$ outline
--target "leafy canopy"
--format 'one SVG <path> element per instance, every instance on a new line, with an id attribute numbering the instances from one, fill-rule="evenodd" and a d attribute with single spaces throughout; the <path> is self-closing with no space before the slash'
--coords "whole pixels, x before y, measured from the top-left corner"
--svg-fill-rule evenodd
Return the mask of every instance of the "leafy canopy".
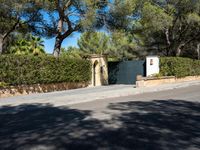
<path id="1" fill-rule="evenodd" d="M 40 55 L 45 54 L 43 42 L 45 42 L 39 37 L 34 36 L 30 35 L 28 35 L 24 38 L 19 39 L 21 38 L 19 38 L 14 45 L 10 47 L 10 53 L 20 55 L 18 54 L 29 55 L 27 54 Z"/>
<path id="2" fill-rule="evenodd" d="M 102 32 L 87 32 L 83 33 L 78 41 L 78 45 L 81 51 L 82 51 L 89 54 L 104 54 L 109 48 L 110 40 L 109 36 Z"/>

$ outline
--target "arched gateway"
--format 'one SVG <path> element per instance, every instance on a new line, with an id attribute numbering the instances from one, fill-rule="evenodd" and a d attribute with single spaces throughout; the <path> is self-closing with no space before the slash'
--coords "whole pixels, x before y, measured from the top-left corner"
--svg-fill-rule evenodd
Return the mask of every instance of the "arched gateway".
<path id="1" fill-rule="evenodd" d="M 107 57 L 104 55 L 91 55 L 90 58 L 92 65 L 92 78 L 90 86 L 96 86 L 107 85 L 108 83 L 108 72 Z"/>

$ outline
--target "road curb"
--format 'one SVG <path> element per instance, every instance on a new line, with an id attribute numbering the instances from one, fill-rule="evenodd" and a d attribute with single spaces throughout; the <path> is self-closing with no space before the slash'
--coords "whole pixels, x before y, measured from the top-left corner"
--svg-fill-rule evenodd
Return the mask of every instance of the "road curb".
<path id="1" fill-rule="evenodd" d="M 99 97 L 95 98 L 88 99 L 84 100 L 76 101 L 67 102 L 67 105 L 71 105 L 76 104 L 89 102 L 97 100 L 106 99 L 122 97 L 131 96 L 147 93 L 158 92 L 162 91 L 169 90 L 177 89 L 191 86 L 200 85 L 200 81 L 196 82 L 188 82 L 180 83 L 176 84 L 178 83 L 171 85 L 173 84 L 166 84 L 159 86 L 155 86 L 143 88 L 135 88 L 133 89 L 135 90 L 124 93 L 123 94 L 118 91 L 120 93 L 106 96 L 104 95 L 103 97 L 103 95 Z"/>
<path id="2" fill-rule="evenodd" d="M 147 87 L 138 88 L 134 88 L 134 86 L 114 86 L 102 87 L 90 88 L 75 90 L 69 91 L 65 91 L 49 93 L 40 94 L 32 95 L 21 96 L 8 98 L 4 98 L 0 100 L 0 106 L 10 105 L 13 106 L 25 104 L 50 104 L 56 106 L 61 106 L 70 105 L 89 102 L 103 99 L 107 99 L 121 97 L 132 96 L 141 94 L 145 93 L 149 93 L 162 91 L 175 89 L 182 88 L 190 86 L 200 85 L 200 81 L 192 81 L 188 82 L 172 84 L 164 84 L 159 86 Z"/>

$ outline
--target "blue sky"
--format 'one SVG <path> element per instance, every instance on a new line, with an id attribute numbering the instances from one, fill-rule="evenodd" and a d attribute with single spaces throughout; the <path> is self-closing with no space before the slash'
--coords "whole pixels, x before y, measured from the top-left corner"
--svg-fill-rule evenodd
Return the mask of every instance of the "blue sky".
<path id="1" fill-rule="evenodd" d="M 62 47 L 66 48 L 70 46 L 74 46 L 77 47 L 77 41 L 79 38 L 81 34 L 82 33 L 75 32 L 77 33 L 74 33 L 69 37 L 64 40 L 62 44 Z M 53 39 L 44 39 L 44 43 L 46 52 L 48 53 L 52 53 L 53 51 L 54 46 L 55 42 L 55 38 L 51 38 Z"/>
<path id="2" fill-rule="evenodd" d="M 68 46 L 73 46 L 77 47 L 77 41 L 81 34 L 82 33 L 76 32 L 73 33 L 62 42 L 62 47 L 65 48 L 70 47 Z M 48 53 L 53 53 L 53 50 L 55 42 L 55 38 L 49 39 L 45 39 L 44 37 L 43 41 L 44 40 L 45 51 Z M 45 12 L 41 13 L 44 15 L 44 20 L 45 18 L 46 22 L 50 22 L 51 20 L 49 16 L 50 15 Z M 58 14 L 56 13 L 53 14 L 55 18 L 58 18 Z"/>

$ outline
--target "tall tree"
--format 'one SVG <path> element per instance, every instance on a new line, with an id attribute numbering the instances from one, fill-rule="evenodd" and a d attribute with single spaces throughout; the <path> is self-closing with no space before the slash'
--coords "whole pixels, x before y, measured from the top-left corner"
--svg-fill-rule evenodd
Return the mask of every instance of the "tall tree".
<path id="1" fill-rule="evenodd" d="M 191 45 L 195 44 L 196 41 L 200 41 L 200 1 L 198 0 L 160 0 L 150 0 L 152 1 L 145 2 L 142 9 L 141 17 L 140 22 L 143 28 L 142 29 L 143 35 L 146 35 L 146 45 L 152 49 L 156 50 L 162 54 L 167 55 L 180 56 L 185 48 Z"/>
<path id="2" fill-rule="evenodd" d="M 6 50 L 6 43 L 9 37 L 15 32 L 26 32 L 35 30 L 35 28 L 34 28 L 37 23 L 41 22 L 42 18 L 41 12 L 40 12 L 42 4 L 34 0 L 27 1 L 25 0 L 0 0 L 0 25 L 0 54 L 5 52 Z"/>
<path id="3" fill-rule="evenodd" d="M 61 45 L 64 39 L 65 39 L 69 36 L 74 32 L 78 31 L 82 31 L 85 29 L 90 29 L 94 27 L 97 23 L 97 19 L 101 9 L 103 9 L 106 5 L 106 0 L 55 0 L 53 1 L 47 1 L 45 4 L 46 10 L 45 10 L 48 15 L 48 17 L 49 21 L 46 22 L 42 24 L 42 25 L 44 29 L 44 34 L 49 37 L 55 37 L 55 44 L 53 52 L 54 57 L 58 57 L 60 53 Z"/>
<path id="4" fill-rule="evenodd" d="M 117 30 L 113 32 L 112 31 L 111 37 L 111 41 L 109 49 L 107 52 L 110 58 L 113 58 L 115 60 L 131 59 L 139 57 L 139 52 L 137 48 L 137 45 L 135 41 L 133 36 L 129 33 L 122 30 Z"/>
<path id="5" fill-rule="evenodd" d="M 111 31 L 120 30 L 126 30 L 130 29 L 132 20 L 134 19 L 133 17 L 135 14 L 137 6 L 137 1 L 139 0 L 112 0 L 108 5 L 108 11 L 106 13 L 105 24 L 107 28 Z"/>
<path id="6" fill-rule="evenodd" d="M 105 34 L 106 33 L 100 32 L 86 32 L 84 33 L 83 33 L 78 41 L 78 45 L 81 51 L 82 51 L 89 54 L 105 54 L 106 50 L 107 52 L 109 48 L 110 37 Z"/>
<path id="7" fill-rule="evenodd" d="M 80 51 L 86 54 L 107 54 L 109 58 L 116 60 L 128 59 L 132 59 L 139 56 L 139 52 L 137 50 L 137 46 L 132 35 L 127 33 L 123 31 L 116 30 L 116 31 L 111 32 L 113 33 L 106 34 L 102 32 L 87 32 L 83 33 L 78 41 L 78 45 L 80 49 Z"/>
<path id="8" fill-rule="evenodd" d="M 106 20 L 106 24 L 111 31 L 118 29 L 119 30 L 123 29 L 124 31 L 133 35 L 135 41 L 145 50 L 152 51 L 158 54 L 172 56 L 178 56 L 182 55 L 186 48 L 190 49 L 190 48 L 198 50 L 198 44 L 200 40 L 200 0 L 122 0 L 124 1 L 117 0 L 113 0 L 108 10 Z"/>

